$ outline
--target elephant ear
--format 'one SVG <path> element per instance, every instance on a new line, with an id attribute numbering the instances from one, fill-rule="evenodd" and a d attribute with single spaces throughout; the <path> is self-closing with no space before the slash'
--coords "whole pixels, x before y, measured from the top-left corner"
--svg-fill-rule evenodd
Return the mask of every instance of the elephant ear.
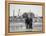
<path id="1" fill-rule="evenodd" d="M 29 16 L 27 15 L 29 14 L 25 13 L 22 15 L 24 19 L 25 18 Z"/>
<path id="2" fill-rule="evenodd" d="M 30 15 L 33 19 L 35 17 L 34 13 L 30 13 Z"/>

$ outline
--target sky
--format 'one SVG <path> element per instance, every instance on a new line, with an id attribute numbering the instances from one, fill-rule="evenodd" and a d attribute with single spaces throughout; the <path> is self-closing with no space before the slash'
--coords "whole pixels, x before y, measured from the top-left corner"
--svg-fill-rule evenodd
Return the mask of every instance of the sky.
<path id="1" fill-rule="evenodd" d="M 10 4 L 10 16 L 13 16 L 13 12 L 14 12 L 14 16 L 18 16 L 18 11 L 20 16 L 24 13 L 26 12 L 29 13 L 31 12 L 35 14 L 36 18 L 38 16 L 42 16 L 42 6 L 36 5 L 26 5 L 14 4 Z M 20 8 L 20 13 L 19 11 Z"/>

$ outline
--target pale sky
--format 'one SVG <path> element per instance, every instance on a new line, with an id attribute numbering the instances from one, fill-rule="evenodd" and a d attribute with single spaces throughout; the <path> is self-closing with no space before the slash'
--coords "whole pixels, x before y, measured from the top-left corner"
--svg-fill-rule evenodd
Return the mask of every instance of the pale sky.
<path id="1" fill-rule="evenodd" d="M 20 15 L 21 15 L 26 12 L 28 13 L 29 12 L 33 12 L 37 18 L 37 16 L 42 16 L 42 6 L 34 5 L 26 5 L 14 4 L 10 4 L 10 16 L 14 16 L 13 15 L 13 9 L 15 13 L 14 14 L 16 16 L 18 16 L 19 8 L 20 10 Z"/>

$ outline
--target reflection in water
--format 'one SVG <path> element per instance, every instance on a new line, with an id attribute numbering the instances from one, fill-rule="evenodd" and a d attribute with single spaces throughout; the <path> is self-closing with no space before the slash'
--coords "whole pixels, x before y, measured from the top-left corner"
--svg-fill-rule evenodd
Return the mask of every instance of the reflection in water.
<path id="1" fill-rule="evenodd" d="M 33 18 L 33 22 L 32 23 L 34 24 L 32 26 L 33 28 L 32 29 L 26 29 L 25 20 L 24 18 L 21 18 L 21 19 L 20 18 L 14 18 L 14 25 L 12 20 L 10 21 L 10 32 L 19 32 L 19 31 L 42 31 L 42 18 L 39 17 L 39 18 L 37 18 L 37 22 L 34 22 L 35 19 Z M 11 18 L 10 19 L 11 19 Z"/>

